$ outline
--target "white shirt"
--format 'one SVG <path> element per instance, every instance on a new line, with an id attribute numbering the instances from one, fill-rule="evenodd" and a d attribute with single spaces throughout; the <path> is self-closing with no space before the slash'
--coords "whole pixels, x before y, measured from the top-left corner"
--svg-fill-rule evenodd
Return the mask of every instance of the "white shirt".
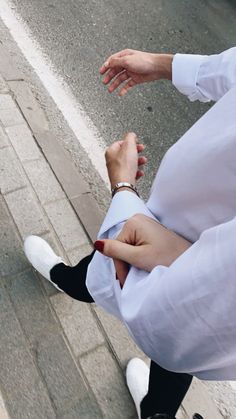
<path id="1" fill-rule="evenodd" d="M 173 83 L 179 91 L 185 94 L 192 100 L 208 101 L 213 100 L 217 102 L 179 141 L 170 148 L 164 157 L 153 184 L 147 204 L 128 190 L 115 194 L 97 238 L 115 238 L 122 227 L 124 221 L 138 212 L 157 218 L 168 228 L 184 236 L 195 243 L 169 267 L 157 266 L 149 273 L 133 268 L 130 271 L 122 291 L 116 278 L 112 260 L 96 252 L 88 270 L 86 283 L 96 303 L 121 319 L 140 348 L 152 359 L 166 369 L 181 372 L 187 372 L 202 379 L 215 380 L 236 380 L 236 47 L 217 55 L 209 56 L 181 55 L 177 54 L 173 61 Z"/>

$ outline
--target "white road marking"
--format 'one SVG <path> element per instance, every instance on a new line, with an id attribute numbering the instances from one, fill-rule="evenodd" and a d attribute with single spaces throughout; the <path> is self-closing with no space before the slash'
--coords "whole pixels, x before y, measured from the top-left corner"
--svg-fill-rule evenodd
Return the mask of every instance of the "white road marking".
<path id="1" fill-rule="evenodd" d="M 9 0 L 0 0 L 0 15 L 3 21 L 9 30 L 13 38 L 27 60 L 33 68 L 49 94 L 59 109 L 81 145 L 89 157 L 93 165 L 105 182 L 108 188 L 109 183 L 104 158 L 104 151 L 106 147 L 105 143 L 99 135 L 97 130 L 76 99 L 67 83 L 61 77 L 57 75 L 48 57 L 46 58 L 39 45 L 33 38 L 28 27 L 17 14 Z"/>
<path id="2" fill-rule="evenodd" d="M 4 403 L 3 398 L 0 392 L 0 419 L 10 419 Z"/>

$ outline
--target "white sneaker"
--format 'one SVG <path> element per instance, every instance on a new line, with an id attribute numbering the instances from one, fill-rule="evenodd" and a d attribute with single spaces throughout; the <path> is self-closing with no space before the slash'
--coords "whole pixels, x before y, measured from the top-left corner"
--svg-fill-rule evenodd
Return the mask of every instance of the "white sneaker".
<path id="1" fill-rule="evenodd" d="M 32 235 L 26 238 L 24 242 L 24 251 L 27 258 L 34 268 L 36 270 L 45 278 L 53 284 L 58 290 L 62 291 L 56 284 L 51 281 L 50 274 L 51 269 L 56 265 L 60 263 L 65 263 L 60 257 L 56 255 L 48 243 L 40 237 Z"/>
<path id="2" fill-rule="evenodd" d="M 134 401 L 138 415 L 138 418 L 140 419 L 141 417 L 140 403 L 148 392 L 149 375 L 150 371 L 149 367 L 141 359 L 137 358 L 132 358 L 129 362 L 127 366 L 126 373 L 126 377 L 127 385 Z"/>

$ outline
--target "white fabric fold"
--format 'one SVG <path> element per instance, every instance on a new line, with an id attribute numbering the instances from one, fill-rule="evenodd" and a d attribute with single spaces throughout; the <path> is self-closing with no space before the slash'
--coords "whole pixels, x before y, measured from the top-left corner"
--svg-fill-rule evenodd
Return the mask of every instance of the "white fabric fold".
<path id="1" fill-rule="evenodd" d="M 197 85 L 198 77 L 199 70 L 201 65 L 207 58 L 207 56 L 196 55 L 184 54 L 175 54 L 172 65 L 172 83 L 180 92 L 188 97 L 190 101 L 199 100 L 203 102 L 207 102 L 209 101 L 208 97 L 203 95 Z"/>
<path id="2" fill-rule="evenodd" d="M 120 309 L 121 291 L 119 283 L 116 279 L 116 273 L 112 259 L 111 259 L 103 255 L 96 251 L 92 261 L 89 266 L 86 280 L 86 284 L 89 291 L 98 305 L 102 306 L 105 310 L 114 315 L 122 320 L 122 317 Z M 142 200 L 135 194 L 129 191 L 121 191 L 116 193 L 112 200 L 106 216 L 98 234 L 98 239 L 113 239 L 118 236 L 126 220 L 138 213 L 156 219 L 148 209 Z"/>
<path id="3" fill-rule="evenodd" d="M 172 67 L 172 81 L 175 87 L 182 93 L 188 96 L 189 100 L 192 101 L 198 100 L 202 102 L 207 102 L 211 100 L 216 101 L 220 99 L 224 95 L 234 86 L 236 85 L 236 46 L 225 51 L 220 54 L 207 56 L 184 54 L 176 54 L 174 57 Z"/>
<path id="4" fill-rule="evenodd" d="M 156 362 L 170 370 L 188 372 L 202 379 L 215 380 L 236 380 L 236 198 L 236 123 L 235 48 L 219 57 L 220 72 L 215 70 L 215 83 L 210 83 L 214 78 L 212 70 L 216 64 L 215 57 L 193 64 L 188 84 L 193 84 L 197 74 L 197 83 L 207 97 L 213 97 L 212 88 L 215 92 L 215 99 L 223 96 L 166 154 L 155 178 L 147 205 L 133 193 L 126 191 L 117 193 L 112 202 L 99 234 L 99 238 L 115 238 L 119 233 L 125 220 L 137 213 L 142 213 L 160 220 L 165 226 L 187 238 L 194 244 L 169 267 L 158 266 L 150 273 L 131 268 L 122 291 L 116 279 L 112 260 L 96 252 L 88 270 L 87 281 L 88 288 L 97 303 L 122 320 L 141 349 Z M 227 75 L 227 83 L 222 83 L 218 77 L 222 70 L 223 61 Z"/>

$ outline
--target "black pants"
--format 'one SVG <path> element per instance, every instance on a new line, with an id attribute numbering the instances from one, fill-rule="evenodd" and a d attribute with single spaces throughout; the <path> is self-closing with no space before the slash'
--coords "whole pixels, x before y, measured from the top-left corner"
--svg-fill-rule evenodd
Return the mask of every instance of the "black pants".
<path id="1" fill-rule="evenodd" d="M 142 419 L 148 418 L 157 414 L 167 414 L 170 418 L 174 417 L 192 381 L 192 375 L 170 372 L 164 369 L 152 361 L 151 362 L 148 394 L 146 395 L 141 403 L 141 413 Z M 51 280 L 58 285 L 60 289 L 73 298 L 80 301 L 90 303 L 94 302 L 93 299 L 89 293 L 85 283 L 88 265 L 93 257 L 94 251 L 93 253 L 83 259 L 74 267 L 67 266 L 62 263 L 55 266 L 50 272 Z"/>

